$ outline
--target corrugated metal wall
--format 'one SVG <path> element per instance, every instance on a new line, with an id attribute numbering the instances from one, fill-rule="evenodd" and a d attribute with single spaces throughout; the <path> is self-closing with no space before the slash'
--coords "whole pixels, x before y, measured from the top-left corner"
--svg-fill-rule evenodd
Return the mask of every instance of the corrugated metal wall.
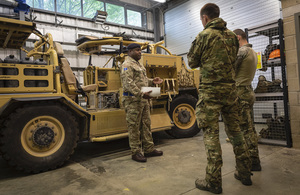
<path id="1" fill-rule="evenodd" d="M 196 0 L 191 0 L 165 12 L 164 17 L 165 21 L 166 45 L 171 52 L 178 55 L 181 54 L 186 62 L 187 62 L 186 54 L 190 47 L 192 42 L 199 32 L 204 29 L 200 20 L 200 9 L 207 3 L 216 3 L 220 8 L 221 13 L 220 17 L 224 19 L 227 23 L 227 27 L 232 30 L 239 28 L 243 29 L 248 28 L 249 30 L 249 43 L 253 44 L 253 49 L 257 52 L 264 52 L 266 48 L 269 44 L 279 44 L 279 40 L 275 32 L 268 31 L 269 34 L 274 33 L 274 35 L 270 36 L 268 34 L 259 36 L 258 31 L 269 30 L 278 27 L 278 21 L 281 17 L 280 8 L 281 8 L 280 1 L 276 0 L 259 0 L 255 1 L 245 0 L 220 1 Z M 256 93 L 256 96 L 260 98 L 255 100 L 254 107 L 254 117 L 255 127 L 258 132 L 268 128 L 268 122 L 265 115 L 270 115 L 274 118 L 284 116 L 284 103 L 282 99 L 275 99 L 279 96 L 282 97 L 282 91 L 278 94 L 276 90 L 274 90 L 269 93 Z M 258 79 L 260 75 L 264 75 L 267 81 L 272 81 L 276 79 L 282 79 L 282 75 L 281 64 L 271 67 L 270 65 L 265 71 L 257 70 L 252 83 L 252 86 L 255 90 L 258 84 Z M 255 30 L 250 30 L 255 28 Z M 281 82 L 281 87 L 283 86 Z"/>
<path id="2" fill-rule="evenodd" d="M 168 11 L 164 14 L 166 43 L 167 48 L 173 53 L 178 55 L 187 53 L 192 42 L 199 32 L 204 29 L 200 20 L 200 8 L 207 3 L 216 3 L 220 8 L 220 17 L 224 19 L 227 23 L 227 27 L 232 30 L 238 28 L 242 29 L 262 25 L 271 21 L 278 20 L 280 17 L 280 1 L 276 0 L 259 0 L 255 1 L 247 0 L 233 0 L 229 1 L 221 0 L 216 1 L 200 0 L 191 0 L 183 4 Z"/>

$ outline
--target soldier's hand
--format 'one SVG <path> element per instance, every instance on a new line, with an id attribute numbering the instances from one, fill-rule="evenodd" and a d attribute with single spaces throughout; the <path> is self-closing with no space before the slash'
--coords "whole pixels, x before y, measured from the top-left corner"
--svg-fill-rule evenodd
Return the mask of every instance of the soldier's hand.
<path id="1" fill-rule="evenodd" d="M 159 77 L 156 77 L 153 79 L 153 83 L 156 84 L 161 84 L 163 81 L 164 80 Z"/>
<path id="2" fill-rule="evenodd" d="M 146 99 L 151 99 L 152 97 L 151 98 L 150 93 L 153 91 L 147 91 L 149 92 L 145 92 L 143 95 L 143 98 Z"/>

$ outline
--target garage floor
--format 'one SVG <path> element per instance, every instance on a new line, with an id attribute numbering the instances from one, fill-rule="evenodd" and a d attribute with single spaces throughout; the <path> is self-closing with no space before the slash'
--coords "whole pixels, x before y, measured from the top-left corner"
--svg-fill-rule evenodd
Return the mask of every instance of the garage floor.
<path id="1" fill-rule="evenodd" d="M 173 139 L 169 137 L 163 132 L 153 134 L 157 148 L 164 151 L 164 156 L 149 158 L 147 163 L 139 163 L 131 160 L 127 139 L 120 140 L 104 143 L 81 143 L 72 157 L 63 167 L 56 170 L 38 174 L 30 175 L 22 173 L 8 167 L 4 160 L 0 157 L 0 194 L 10 195 L 13 194 L 19 195 L 32 194 L 67 194 L 74 195 L 78 194 L 117 195 L 121 194 L 148 195 L 181 195 L 212 194 L 195 188 L 194 182 L 196 178 L 204 178 L 205 173 L 206 159 L 205 151 L 201 133 L 196 137 L 185 139 Z M 252 178 L 253 186 L 244 186 L 238 180 L 234 179 L 233 175 L 235 168 L 235 162 L 231 144 L 226 142 L 224 131 L 221 131 L 221 139 L 223 154 L 223 166 L 222 170 L 223 180 L 223 194 L 228 194 L 258 195 L 262 194 L 267 195 L 285 194 L 286 195 L 299 194 L 300 188 L 300 150 L 292 149 L 283 147 L 266 145 L 259 145 L 260 154 L 262 163 L 262 172 L 255 172 Z"/>

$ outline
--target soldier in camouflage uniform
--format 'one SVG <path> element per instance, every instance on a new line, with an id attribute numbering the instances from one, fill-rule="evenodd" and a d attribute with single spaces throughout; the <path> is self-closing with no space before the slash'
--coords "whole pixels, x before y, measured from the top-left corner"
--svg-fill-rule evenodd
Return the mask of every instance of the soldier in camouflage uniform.
<path id="1" fill-rule="evenodd" d="M 154 145 L 151 132 L 150 109 L 149 103 L 150 95 L 151 91 L 143 93 L 141 90 L 142 87 L 146 87 L 153 84 L 160 84 L 163 80 L 158 77 L 152 79 L 148 79 L 146 73 L 145 67 L 138 62 L 141 58 L 141 46 L 137 44 L 133 43 L 127 46 L 128 51 L 128 55 L 125 60 L 121 67 L 121 80 L 123 88 L 123 104 L 125 108 L 127 125 L 128 130 L 129 134 L 129 144 L 131 148 L 132 155 L 132 159 L 138 162 L 145 162 L 147 161 L 146 157 L 157 156 L 162 156 L 164 152 L 154 149 Z M 142 153 L 144 150 L 144 156 Z"/>
<path id="2" fill-rule="evenodd" d="M 196 38 L 193 42 L 188 54 L 188 60 L 190 68 L 195 68 L 200 67 L 200 75 L 199 98 L 196 107 L 196 114 L 198 126 L 203 129 L 203 138 L 206 150 L 208 164 L 206 168 L 206 176 L 204 180 L 197 179 L 195 183 L 197 188 L 218 194 L 222 192 L 222 182 L 221 169 L 222 165 L 221 148 L 219 138 L 219 126 L 218 122 L 220 113 L 221 112 L 223 116 L 224 122 L 228 127 L 226 133 L 231 139 L 236 159 L 236 169 L 235 178 L 240 180 L 245 185 L 252 185 L 250 167 L 251 163 L 244 138 L 239 126 L 239 119 L 238 100 L 235 87 L 234 74 L 234 63 L 238 52 L 239 44 L 236 35 L 231 31 L 226 28 L 226 23 L 223 19 L 219 18 L 220 11 L 218 6 L 212 3 L 208 3 L 201 8 L 200 15 L 204 30 L 198 34 Z"/>
<path id="3" fill-rule="evenodd" d="M 253 118 L 253 107 L 255 99 L 255 95 L 251 83 L 254 77 L 256 71 L 257 61 L 258 61 L 256 52 L 252 49 L 252 45 L 248 43 L 245 32 L 241 29 L 237 29 L 233 31 L 236 34 L 239 41 L 239 46 L 240 46 L 235 64 L 235 78 L 239 100 L 240 111 L 241 115 L 240 126 L 245 138 L 252 163 L 251 171 L 260 171 L 261 169 L 258 148 L 258 138 L 257 134 L 255 130 Z"/>

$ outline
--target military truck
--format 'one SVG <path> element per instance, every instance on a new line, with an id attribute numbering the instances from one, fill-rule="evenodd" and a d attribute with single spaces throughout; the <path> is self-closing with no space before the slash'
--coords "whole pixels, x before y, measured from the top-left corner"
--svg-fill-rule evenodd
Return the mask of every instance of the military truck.
<path id="1" fill-rule="evenodd" d="M 151 128 L 152 132 L 165 130 L 169 134 L 176 138 L 191 137 L 199 132 L 196 122 L 194 107 L 197 101 L 197 91 L 199 72 L 195 70 L 188 70 L 181 56 L 172 55 L 170 51 L 162 46 L 162 42 L 151 44 L 147 42 L 137 42 L 125 37 L 105 37 L 101 38 L 89 37 L 82 37 L 77 40 L 78 50 L 85 55 L 89 55 L 90 59 L 84 71 L 84 83 L 82 87 L 74 75 L 60 43 L 54 42 L 51 34 L 41 34 L 34 23 L 6 18 L 0 18 L 0 46 L 5 49 L 17 49 L 26 52 L 28 58 L 18 59 L 13 55 L 9 55 L 0 61 L 0 152 L 4 159 L 12 166 L 20 170 L 35 173 L 57 168 L 63 164 L 70 156 L 80 141 L 101 142 L 128 137 L 124 108 L 121 101 L 123 92 L 120 80 L 120 66 L 127 54 L 126 46 L 134 42 L 140 44 L 143 49 L 141 63 L 146 67 L 149 78 L 160 77 L 165 81 L 158 86 L 161 90 L 161 96 L 151 99 Z M 91 65 L 93 55 L 108 55 L 113 63 L 112 68 L 106 68 L 104 64 Z M 23 48 L 24 43 L 33 32 L 39 39 L 29 51 Z M 167 51 L 166 55 L 157 53 L 157 48 Z M 103 49 L 104 45 L 117 47 L 111 50 Z"/>

